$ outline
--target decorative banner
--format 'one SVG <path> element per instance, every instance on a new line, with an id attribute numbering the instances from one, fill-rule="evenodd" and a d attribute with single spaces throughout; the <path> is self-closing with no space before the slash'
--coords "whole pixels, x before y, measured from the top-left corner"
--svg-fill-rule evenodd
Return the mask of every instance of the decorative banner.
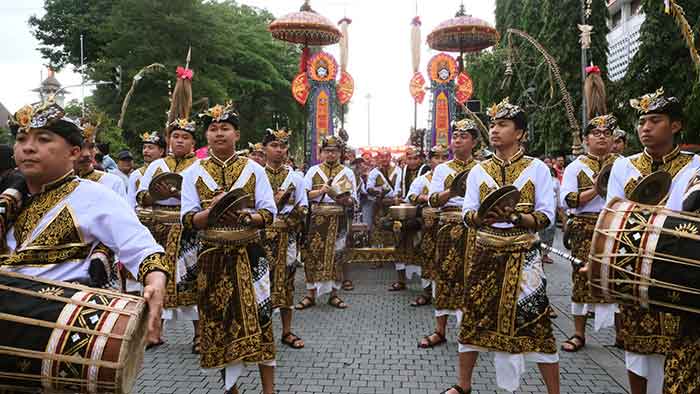
<path id="1" fill-rule="evenodd" d="M 455 92 L 457 102 L 463 104 L 469 100 L 472 96 L 473 92 L 473 84 L 472 80 L 469 75 L 465 72 L 460 72 L 457 78 L 456 83 L 456 94 Z"/>
<path id="2" fill-rule="evenodd" d="M 335 81 L 338 69 L 338 65 L 333 56 L 325 52 L 319 52 L 312 57 L 309 61 L 308 70 L 308 75 L 313 81 L 320 82 L 326 82 Z"/>
<path id="3" fill-rule="evenodd" d="M 317 163 L 320 143 L 323 137 L 329 135 L 334 135 L 334 129 L 333 118 L 335 101 L 333 98 L 342 93 L 336 93 L 336 79 L 338 72 L 338 65 L 333 56 L 325 52 L 319 52 L 309 60 L 307 74 L 310 87 L 310 99 L 307 104 L 309 112 L 309 129 L 311 138 L 310 153 L 310 157 L 312 165 Z"/>
<path id="4" fill-rule="evenodd" d="M 354 81 L 351 75 L 345 71 L 342 70 L 340 79 L 337 86 L 337 94 L 338 100 L 341 105 L 344 105 L 349 102 L 352 97 L 354 93 Z"/>
<path id="5" fill-rule="evenodd" d="M 309 95 L 310 91 L 307 74 L 305 72 L 297 75 L 292 82 L 292 94 L 295 100 L 301 105 L 305 105 Z"/>
<path id="6" fill-rule="evenodd" d="M 428 65 L 428 69 L 429 77 L 433 83 L 443 85 L 454 81 L 457 76 L 458 70 L 458 65 L 455 59 L 447 53 L 439 53 L 431 59 Z"/>
<path id="7" fill-rule="evenodd" d="M 432 58 L 428 64 L 428 73 L 431 83 L 430 87 L 433 97 L 431 135 L 430 143 L 434 146 L 438 143 L 448 145 L 451 143 L 451 125 L 455 115 L 456 89 L 456 81 L 458 74 L 458 66 L 456 60 L 451 56 L 445 53 L 439 53 Z"/>
<path id="8" fill-rule="evenodd" d="M 315 123 L 316 127 L 317 140 L 321 140 L 324 136 L 328 135 L 330 121 L 329 100 L 328 92 L 322 89 L 316 98 L 315 106 L 316 104 L 316 111 L 315 115 L 316 121 Z"/>
<path id="9" fill-rule="evenodd" d="M 413 76 L 410 83 L 409 88 L 411 95 L 417 103 L 422 103 L 424 99 L 426 94 L 424 86 L 426 81 L 420 72 L 416 72 Z"/>
<path id="10" fill-rule="evenodd" d="M 433 140 L 433 145 L 442 144 L 449 146 L 451 133 L 450 127 L 451 125 L 451 115 L 448 94 L 442 90 L 435 99 L 434 108 L 434 128 L 435 130 Z"/>

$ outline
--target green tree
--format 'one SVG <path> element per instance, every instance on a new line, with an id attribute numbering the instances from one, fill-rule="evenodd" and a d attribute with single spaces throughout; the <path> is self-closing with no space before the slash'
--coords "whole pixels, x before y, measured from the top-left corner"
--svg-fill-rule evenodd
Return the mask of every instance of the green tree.
<path id="1" fill-rule="evenodd" d="M 543 57 L 531 44 L 516 36 L 508 37 L 507 30 L 511 27 L 525 31 L 542 45 L 558 63 L 563 81 L 572 97 L 577 119 L 581 122 L 581 108 L 582 86 L 579 35 L 577 24 L 581 23 L 581 0 L 496 0 L 496 27 L 502 36 L 500 43 L 494 50 L 471 56 L 467 59 L 467 69 L 474 80 L 475 96 L 487 104 L 500 101 L 503 97 L 509 97 L 528 111 L 529 119 L 529 151 L 533 154 L 568 152 L 571 145 L 571 135 L 561 96 L 552 74 Z M 593 1 L 592 13 L 588 21 L 594 28 L 589 56 L 602 70 L 603 77 L 607 79 L 607 44 L 606 37 L 608 30 L 606 23 L 607 9 L 603 1 Z M 512 72 L 510 76 L 506 75 L 509 63 Z"/>
<path id="2" fill-rule="evenodd" d="M 672 16 L 664 13 L 664 6 L 662 2 L 644 0 L 642 3 L 645 19 L 640 32 L 640 47 L 633 58 L 623 79 L 617 82 L 611 91 L 616 113 L 627 130 L 632 130 L 636 124 L 637 114 L 629 105 L 629 100 L 664 87 L 666 94 L 678 97 L 684 105 L 686 120 L 683 131 L 679 137 L 679 143 L 700 143 L 700 113 L 696 110 L 700 105 L 700 85 L 696 71 L 690 59 L 688 48 Z M 697 29 L 700 24 L 700 2 L 692 0 L 675 0 L 683 7 L 690 25 Z M 697 30 L 695 36 L 696 43 L 700 41 Z"/>
<path id="3" fill-rule="evenodd" d="M 290 95 L 290 82 L 296 73 L 300 53 L 297 48 L 274 40 L 266 29 L 274 17 L 267 11 L 238 4 L 234 1 L 212 2 L 197 0 L 129 0 L 109 1 L 110 7 L 96 8 L 100 1 L 93 0 L 88 7 L 77 7 L 74 0 L 49 0 L 46 4 L 47 13 L 41 18 L 32 18 L 35 35 L 46 48 L 44 54 L 57 65 L 76 63 L 75 32 L 83 27 L 65 28 L 79 21 L 92 21 L 86 32 L 94 46 L 86 72 L 89 78 L 98 81 L 110 80 L 113 66 L 121 65 L 124 89 L 118 93 L 111 85 L 99 86 L 94 93 L 95 107 L 116 119 L 132 79 L 142 67 L 155 62 L 164 64 L 167 71 L 150 73 L 141 80 L 132 98 L 124 120 L 123 137 L 135 152 L 140 144 L 138 136 L 145 130 L 162 130 L 168 105 L 168 79 L 174 84 L 176 66 L 183 65 L 188 48 L 192 47 L 191 68 L 195 71 L 193 83 L 194 113 L 206 106 L 233 100 L 241 116 L 242 146 L 259 141 L 266 127 L 275 127 L 274 120 L 283 115 L 288 124 L 279 124 L 300 131 L 304 129 L 302 111 Z M 199 144 L 205 143 L 201 132 Z"/>

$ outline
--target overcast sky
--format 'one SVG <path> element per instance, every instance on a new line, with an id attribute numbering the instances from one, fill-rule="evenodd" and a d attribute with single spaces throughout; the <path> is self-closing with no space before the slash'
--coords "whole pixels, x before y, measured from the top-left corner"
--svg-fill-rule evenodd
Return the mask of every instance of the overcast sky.
<path id="1" fill-rule="evenodd" d="M 311 0 L 311 6 L 335 23 L 345 16 L 353 19 L 349 29 L 349 61 L 348 70 L 355 80 L 356 88 L 346 119 L 346 128 L 350 135 L 350 143 L 355 146 L 366 145 L 368 140 L 368 106 L 367 93 L 371 94 L 370 124 L 372 145 L 402 145 L 406 140 L 413 122 L 413 101 L 408 92 L 408 86 L 412 73 L 410 43 L 410 23 L 416 11 L 416 0 Z M 43 14 L 43 0 L 28 0 L 18 1 L 0 0 L 0 25 L 5 33 L 0 38 L 0 100 L 12 113 L 23 104 L 36 101 L 36 94 L 30 91 L 39 85 L 41 73 L 46 77 L 45 61 L 37 49 L 38 43 L 30 33 L 27 21 L 32 14 Z M 427 80 L 426 64 L 436 52 L 429 50 L 424 38 L 440 22 L 453 16 L 462 0 L 418 0 L 418 13 L 422 18 L 423 53 L 421 60 L 421 70 Z M 277 16 L 297 11 L 303 0 L 244 0 L 238 2 L 267 9 Z M 494 24 L 495 0 L 465 1 L 469 13 Z M 69 66 L 56 75 L 63 85 L 79 84 L 81 79 Z M 428 97 L 418 109 L 418 127 L 425 127 L 429 110 Z M 74 88 L 69 98 L 80 98 L 80 88 Z M 338 57 L 338 45 L 326 49 Z M 148 59 L 144 62 L 154 62 L 158 59 Z"/>

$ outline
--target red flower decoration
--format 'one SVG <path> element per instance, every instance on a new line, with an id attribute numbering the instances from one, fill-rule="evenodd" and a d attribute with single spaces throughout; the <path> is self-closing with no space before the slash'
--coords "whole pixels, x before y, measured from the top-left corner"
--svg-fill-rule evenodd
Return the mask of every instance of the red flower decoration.
<path id="1" fill-rule="evenodd" d="M 178 66 L 176 70 L 177 76 L 180 79 L 187 79 L 192 80 L 193 76 L 193 70 L 179 66 Z"/>
<path id="2" fill-rule="evenodd" d="M 587 66 L 585 70 L 587 74 L 595 73 L 600 74 L 601 72 L 601 71 L 599 67 L 594 65 L 595 66 Z"/>

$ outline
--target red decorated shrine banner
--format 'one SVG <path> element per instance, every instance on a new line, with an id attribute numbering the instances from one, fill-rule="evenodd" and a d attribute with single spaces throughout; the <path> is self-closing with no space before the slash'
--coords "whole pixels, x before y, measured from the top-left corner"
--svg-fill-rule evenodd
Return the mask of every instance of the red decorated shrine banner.
<path id="1" fill-rule="evenodd" d="M 469 75 L 465 72 L 460 72 L 456 80 L 456 90 L 455 95 L 457 103 L 463 104 L 469 100 L 472 96 L 473 92 L 473 84 L 472 80 Z"/>
<path id="2" fill-rule="evenodd" d="M 328 135 L 329 129 L 330 119 L 329 98 L 326 90 L 321 90 L 318 95 L 316 99 L 316 120 L 315 124 L 316 124 L 317 141 L 321 141 L 324 136 Z"/>
<path id="3" fill-rule="evenodd" d="M 421 104 L 424 99 L 426 94 L 424 86 L 426 81 L 421 72 L 416 72 L 412 78 L 410 82 L 409 89 L 411 95 L 417 103 Z"/>
<path id="4" fill-rule="evenodd" d="M 306 71 L 297 75 L 292 82 L 292 94 L 295 100 L 301 105 L 305 105 L 307 100 L 310 93 L 310 88 Z"/>
<path id="5" fill-rule="evenodd" d="M 351 75 L 345 71 L 341 72 L 341 77 L 336 87 L 338 100 L 341 105 L 344 105 L 348 103 L 352 97 L 354 93 L 354 81 Z"/>
<path id="6" fill-rule="evenodd" d="M 434 144 L 443 144 L 449 147 L 450 123 L 450 111 L 449 100 L 447 92 L 440 91 L 435 99 L 434 115 L 435 125 Z"/>

